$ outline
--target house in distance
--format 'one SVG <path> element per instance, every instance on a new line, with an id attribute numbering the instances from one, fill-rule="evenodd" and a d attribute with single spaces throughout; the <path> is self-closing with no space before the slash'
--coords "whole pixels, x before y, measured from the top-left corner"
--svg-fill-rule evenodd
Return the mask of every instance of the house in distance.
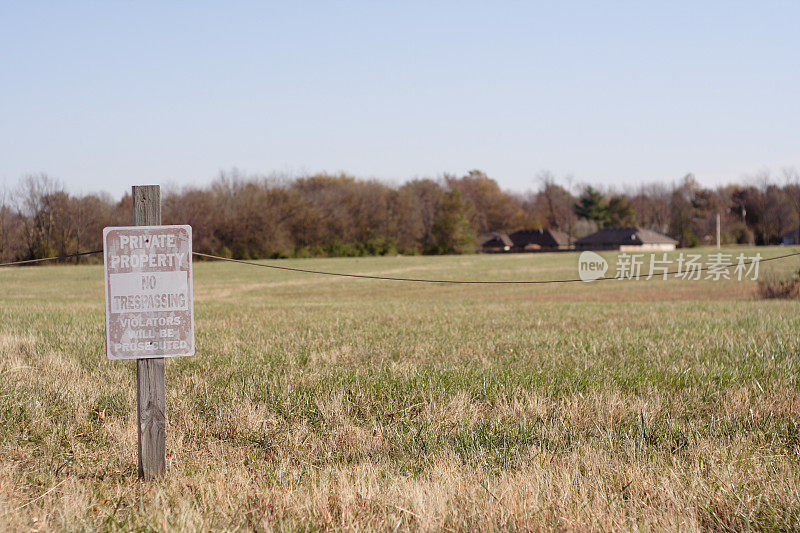
<path id="1" fill-rule="evenodd" d="M 557 230 L 547 229 L 534 229 L 530 230 L 520 230 L 513 233 L 509 236 L 513 244 L 513 250 L 517 252 L 529 252 L 566 250 L 570 249 L 570 237 L 565 233 Z"/>
<path id="2" fill-rule="evenodd" d="M 576 241 L 577 250 L 608 250 L 631 251 L 670 251 L 676 249 L 677 241 L 667 236 L 654 231 L 636 227 L 608 227 Z"/>
<path id="3" fill-rule="evenodd" d="M 497 253 L 510 252 L 513 246 L 513 243 L 507 234 L 503 233 L 491 233 L 484 235 L 481 239 L 481 251 L 484 253 Z"/>
<path id="4" fill-rule="evenodd" d="M 796 228 L 783 234 L 781 237 L 781 244 L 785 246 L 790 245 L 795 245 L 800 244 L 800 229 Z"/>
<path id="5" fill-rule="evenodd" d="M 481 250 L 485 253 L 524 252 L 547 252 L 571 249 L 569 236 L 563 232 L 547 229 L 534 229 L 532 230 L 520 230 L 508 235 L 504 233 L 491 233 L 483 236 L 481 240 Z"/>

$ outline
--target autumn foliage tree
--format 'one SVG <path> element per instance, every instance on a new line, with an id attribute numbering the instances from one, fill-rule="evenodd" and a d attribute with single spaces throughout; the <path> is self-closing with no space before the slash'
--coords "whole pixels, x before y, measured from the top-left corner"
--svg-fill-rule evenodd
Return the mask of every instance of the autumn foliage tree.
<path id="1" fill-rule="evenodd" d="M 533 183 L 537 189 L 521 194 L 503 190 L 495 179 L 475 169 L 462 176 L 445 175 L 440 179 L 415 179 L 396 186 L 376 180 L 362 180 L 346 174 L 314 174 L 291 179 L 279 176 L 248 176 L 236 171 L 222 173 L 207 186 L 163 190 L 162 202 L 163 223 L 192 225 L 195 250 L 227 257 L 244 258 L 469 253 L 477 249 L 482 234 L 549 227 L 567 233 L 572 240 L 607 225 L 636 225 L 671 235 L 685 247 L 711 242 L 715 234 L 716 216 L 720 215 L 723 243 L 778 244 L 782 234 L 800 225 L 800 176 L 795 169 L 783 172 L 783 184 L 766 172 L 750 177 L 745 185 L 733 184 L 715 188 L 704 187 L 690 174 L 673 184 L 653 184 L 624 192 L 585 186 L 576 199 L 569 182 L 545 171 L 538 174 Z M 15 189 L 0 189 L 0 262 L 46 257 L 102 248 L 102 227 L 131 224 L 131 199 L 129 193 L 117 202 L 106 194 L 75 195 L 46 174 L 24 176 Z M 95 257 L 70 261 L 99 260 Z"/>

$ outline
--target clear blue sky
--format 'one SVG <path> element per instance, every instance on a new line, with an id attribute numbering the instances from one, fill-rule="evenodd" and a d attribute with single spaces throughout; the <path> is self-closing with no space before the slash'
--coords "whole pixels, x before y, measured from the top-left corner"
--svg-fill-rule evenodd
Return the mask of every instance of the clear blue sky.
<path id="1" fill-rule="evenodd" d="M 481 169 L 512 191 L 533 188 L 536 171 L 544 169 L 581 181 L 621 187 L 642 181 L 675 180 L 690 171 L 707 185 L 736 180 L 764 168 L 800 167 L 800 2 L 362 2 L 26 2 L 0 3 L 0 185 L 13 186 L 25 173 L 46 172 L 75 192 L 106 190 L 117 196 L 135 183 L 207 183 L 220 171 L 236 167 L 248 173 L 339 171 L 393 181 Z"/>

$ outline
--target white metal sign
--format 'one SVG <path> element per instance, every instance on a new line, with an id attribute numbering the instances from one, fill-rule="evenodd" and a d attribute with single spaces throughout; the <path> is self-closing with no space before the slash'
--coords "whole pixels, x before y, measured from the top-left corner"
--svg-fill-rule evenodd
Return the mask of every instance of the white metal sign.
<path id="1" fill-rule="evenodd" d="M 192 270 L 192 228 L 187 225 L 159 226 L 106 227 L 103 232 L 105 275 L 107 355 L 109 359 L 132 359 L 183 356 L 190 356 L 195 354 Z"/>

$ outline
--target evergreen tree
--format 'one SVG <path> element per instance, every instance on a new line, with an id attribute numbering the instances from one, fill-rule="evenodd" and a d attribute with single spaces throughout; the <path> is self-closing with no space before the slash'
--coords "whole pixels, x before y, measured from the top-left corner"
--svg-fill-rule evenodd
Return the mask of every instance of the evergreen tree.
<path id="1" fill-rule="evenodd" d="M 589 185 L 584 191 L 575 207 L 575 214 L 580 217 L 596 222 L 599 228 L 604 227 L 608 220 L 608 211 L 603 194 Z"/>
<path id="2" fill-rule="evenodd" d="M 607 224 L 611 226 L 635 226 L 636 222 L 636 212 L 633 204 L 624 196 L 614 196 L 609 200 L 607 208 Z"/>

